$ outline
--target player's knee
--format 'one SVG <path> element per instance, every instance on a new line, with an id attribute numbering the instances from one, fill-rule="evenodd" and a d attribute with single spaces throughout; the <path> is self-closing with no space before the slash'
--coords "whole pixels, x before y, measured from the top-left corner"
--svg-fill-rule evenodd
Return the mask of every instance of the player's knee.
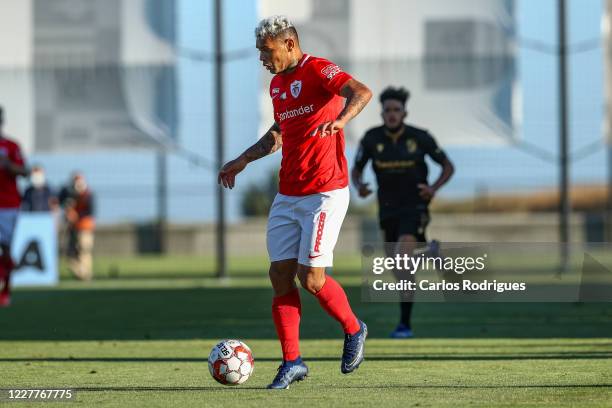
<path id="1" fill-rule="evenodd" d="M 286 278 L 278 269 L 270 268 L 269 273 L 269 277 L 273 287 L 276 287 L 283 284 L 287 279 Z"/>
<path id="2" fill-rule="evenodd" d="M 269 277 L 272 283 L 274 283 L 280 281 L 282 278 L 280 271 L 272 266 L 271 266 L 269 270 Z"/>
<path id="3" fill-rule="evenodd" d="M 274 281 L 285 280 L 293 280 L 297 271 L 296 260 L 284 260 L 282 261 L 278 261 L 272 262 L 270 266 L 269 273 L 270 279 Z"/>
<path id="4" fill-rule="evenodd" d="M 296 287 L 294 281 L 296 273 L 296 263 L 289 260 L 289 261 L 272 262 L 269 271 L 269 277 L 276 296 L 284 295 L 292 290 Z"/>
<path id="5" fill-rule="evenodd" d="M 10 248 L 7 245 L 3 244 L 1 245 L 0 246 L 0 261 L 4 264 L 12 263 L 11 262 Z"/>
<path id="6" fill-rule="evenodd" d="M 396 245 L 395 252 L 401 254 L 412 254 L 416 246 L 417 241 L 416 236 L 409 234 L 404 234 L 399 237 Z"/>
<path id="7" fill-rule="evenodd" d="M 398 241 L 398 242 L 403 243 L 415 243 L 417 242 L 417 238 L 415 235 L 409 234 L 403 234 L 399 236 Z"/>
<path id="8" fill-rule="evenodd" d="M 320 291 L 323 286 L 325 282 L 324 275 L 317 273 L 313 271 L 307 271 L 309 272 L 301 273 L 298 275 L 300 282 L 301 286 L 307 291 L 312 294 L 315 294 Z"/>

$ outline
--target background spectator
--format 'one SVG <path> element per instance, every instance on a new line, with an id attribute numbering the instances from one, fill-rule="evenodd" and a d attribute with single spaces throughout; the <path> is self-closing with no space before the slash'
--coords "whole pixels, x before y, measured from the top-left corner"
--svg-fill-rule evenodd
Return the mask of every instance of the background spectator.
<path id="1" fill-rule="evenodd" d="M 73 275 L 81 280 L 91 280 L 93 276 L 93 258 L 92 253 L 94 242 L 94 231 L 95 227 L 94 210 L 94 199 L 93 194 L 89 188 L 83 174 L 75 172 L 69 185 L 64 187 L 60 193 L 60 202 L 64 208 L 67 227 L 67 255 L 69 259 L 68 266 Z"/>
<path id="2" fill-rule="evenodd" d="M 58 207 L 58 199 L 50 187 L 47 183 L 44 169 L 40 166 L 33 166 L 31 170 L 30 179 L 30 184 L 25 191 L 22 201 L 22 210 L 28 212 L 46 212 L 55 211 Z"/>

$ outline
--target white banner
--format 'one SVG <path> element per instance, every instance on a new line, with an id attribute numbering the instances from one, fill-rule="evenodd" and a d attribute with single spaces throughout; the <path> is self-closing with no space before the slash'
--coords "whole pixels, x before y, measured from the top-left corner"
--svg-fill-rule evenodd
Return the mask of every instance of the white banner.
<path id="1" fill-rule="evenodd" d="M 52 286 L 57 284 L 59 279 L 58 270 L 58 248 L 55 217 L 50 213 L 20 213 L 12 243 L 12 256 L 16 266 L 11 276 L 12 286 Z"/>

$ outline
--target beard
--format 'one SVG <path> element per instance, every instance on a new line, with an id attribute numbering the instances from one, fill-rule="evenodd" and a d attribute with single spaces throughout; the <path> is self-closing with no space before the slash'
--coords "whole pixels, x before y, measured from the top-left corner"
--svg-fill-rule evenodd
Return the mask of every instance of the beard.
<path id="1" fill-rule="evenodd" d="M 389 132 L 394 133 L 398 132 L 403 126 L 403 124 L 402 122 L 398 122 L 400 123 L 396 126 L 395 127 L 391 127 L 385 124 L 384 126 Z"/>

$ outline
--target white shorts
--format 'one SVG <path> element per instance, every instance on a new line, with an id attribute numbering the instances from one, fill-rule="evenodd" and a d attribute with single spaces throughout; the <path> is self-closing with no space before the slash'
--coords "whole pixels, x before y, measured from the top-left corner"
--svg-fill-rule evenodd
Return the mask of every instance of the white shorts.
<path id="1" fill-rule="evenodd" d="M 18 209 L 8 208 L 0 209 L 0 244 L 4 244 L 10 246 L 15 228 L 17 220 L 18 213 Z"/>
<path id="2" fill-rule="evenodd" d="M 337 241 L 342 224 L 348 208 L 350 195 L 349 188 L 345 187 L 341 189 L 304 196 L 288 196 L 278 193 L 275 198 L 270 211 L 267 229 L 267 248 L 271 262 L 289 259 L 297 259 L 299 264 L 316 267 L 327 267 L 333 265 L 333 250 Z"/>

